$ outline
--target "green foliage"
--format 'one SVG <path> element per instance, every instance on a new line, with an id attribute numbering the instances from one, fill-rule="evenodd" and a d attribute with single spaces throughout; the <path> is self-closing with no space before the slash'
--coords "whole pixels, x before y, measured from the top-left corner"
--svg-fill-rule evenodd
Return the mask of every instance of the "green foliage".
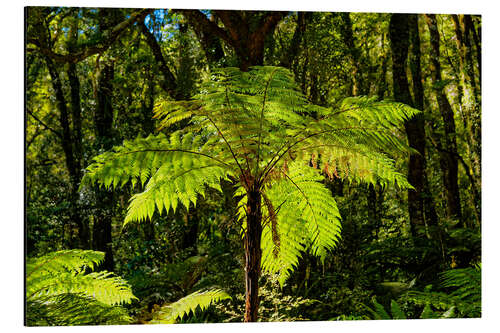
<path id="1" fill-rule="evenodd" d="M 183 319 L 184 316 L 187 316 L 191 313 L 195 313 L 198 308 L 202 311 L 206 310 L 211 305 L 222 300 L 231 298 L 228 294 L 220 289 L 213 288 L 207 290 L 197 291 L 173 303 L 161 307 L 158 311 L 153 314 L 153 320 L 149 323 L 154 324 L 173 324 L 179 319 Z"/>
<path id="2" fill-rule="evenodd" d="M 366 307 L 369 314 L 369 319 L 379 320 L 402 319 L 410 319 L 407 315 L 402 309 L 400 305 L 395 300 L 391 299 L 390 308 L 390 315 L 386 310 L 383 305 L 377 302 L 375 298 L 372 300 L 374 307 L 373 309 L 367 306 Z M 449 308 L 446 312 L 442 313 L 432 310 L 428 303 L 423 309 L 419 317 L 417 318 L 424 319 L 444 319 L 453 317 L 455 307 Z"/>
<path id="3" fill-rule="evenodd" d="M 407 301 L 421 306 L 432 307 L 441 312 L 445 312 L 448 317 L 462 317 L 473 318 L 481 316 L 481 268 L 479 264 L 478 266 L 474 267 L 459 269 L 453 269 L 441 273 L 441 286 L 451 292 L 437 291 L 412 291 L 408 292 Z"/>
<path id="4" fill-rule="evenodd" d="M 119 324 L 125 324 L 131 321 L 126 310 L 118 305 L 130 303 L 135 297 L 126 281 L 105 271 L 86 273 L 92 270 L 104 260 L 104 253 L 90 250 L 64 250 L 50 253 L 41 257 L 28 259 L 26 265 L 26 312 L 27 324 L 31 326 L 42 325 L 58 325 Z"/>
<path id="5" fill-rule="evenodd" d="M 189 121 L 188 126 L 173 132 L 168 138 L 163 134 L 127 141 L 123 145 L 97 157 L 87 169 L 83 184 L 98 183 L 107 187 L 122 186 L 129 182 L 133 185 L 138 181 L 145 186 L 144 191 L 132 197 L 125 222 L 143 220 L 152 216 L 155 210 L 176 209 L 178 201 L 188 208 L 192 202 L 195 206 L 198 195 L 204 195 L 206 187 L 220 189 L 221 179 L 232 180 L 239 185 L 236 195 L 241 195 L 240 216 L 244 221 L 246 197 L 251 189 L 263 193 L 263 268 L 270 272 L 281 272 L 280 282 L 284 283 L 302 250 L 307 249 L 324 259 L 328 249 L 333 248 L 340 234 L 340 217 L 334 200 L 321 182 L 320 173 L 349 181 L 388 184 L 396 184 L 402 188 L 410 187 L 404 176 L 395 170 L 394 163 L 386 154 L 396 154 L 409 149 L 394 129 L 418 111 L 398 103 L 380 102 L 364 97 L 346 99 L 339 110 L 335 111 L 309 104 L 296 85 L 290 72 L 281 67 L 255 67 L 247 73 L 234 68 L 216 70 L 202 86 L 201 92 L 190 101 L 163 101 L 156 106 L 155 110 L 161 129 L 170 127 L 181 121 Z"/>
<path id="6" fill-rule="evenodd" d="M 442 286 L 446 288 L 451 288 L 455 290 L 449 295 L 457 297 L 466 302 L 475 303 L 480 302 L 481 298 L 481 268 L 479 264 L 478 266 L 469 268 L 449 270 L 442 273 Z"/>

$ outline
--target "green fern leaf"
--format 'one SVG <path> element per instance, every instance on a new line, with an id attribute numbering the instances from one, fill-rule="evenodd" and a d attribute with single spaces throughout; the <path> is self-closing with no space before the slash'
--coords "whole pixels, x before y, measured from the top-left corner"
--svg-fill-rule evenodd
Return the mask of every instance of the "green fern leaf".
<path id="1" fill-rule="evenodd" d="M 222 300 L 231 298 L 227 293 L 219 289 L 212 288 L 204 291 L 197 291 L 173 303 L 161 307 L 159 311 L 154 314 L 154 319 L 149 323 L 154 324 L 174 324 L 178 319 L 182 319 L 183 317 L 195 312 L 198 307 L 202 311 L 207 309 L 212 304 Z"/>

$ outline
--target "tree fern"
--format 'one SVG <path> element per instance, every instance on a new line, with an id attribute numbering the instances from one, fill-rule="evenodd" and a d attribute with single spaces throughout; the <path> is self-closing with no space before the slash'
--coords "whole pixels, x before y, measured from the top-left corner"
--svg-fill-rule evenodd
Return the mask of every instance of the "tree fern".
<path id="1" fill-rule="evenodd" d="M 86 273 L 88 270 L 92 270 L 104 260 L 104 253 L 90 250 L 65 250 L 51 253 L 47 255 L 37 258 L 28 259 L 26 265 L 26 316 L 28 325 L 59 325 L 112 324 L 129 323 L 131 319 L 125 310 L 118 305 L 129 303 L 135 298 L 129 286 L 126 281 L 105 271 Z"/>
<path id="2" fill-rule="evenodd" d="M 228 294 L 220 289 L 213 288 L 207 290 L 197 291 L 173 303 L 161 307 L 154 315 L 153 320 L 149 323 L 154 324 L 173 324 L 179 319 L 181 319 L 191 313 L 195 313 L 196 309 L 205 310 L 212 304 L 231 297 Z"/>
<path id="3" fill-rule="evenodd" d="M 262 254 L 262 267 L 271 272 L 279 272 L 282 284 L 304 249 L 324 258 L 340 236 L 340 218 L 335 201 L 321 182 L 322 176 L 342 178 L 348 181 L 397 185 L 404 189 L 410 187 L 404 176 L 396 170 L 392 156 L 410 151 L 398 128 L 418 111 L 400 103 L 382 102 L 364 97 L 346 99 L 337 110 L 311 105 L 294 82 L 292 74 L 284 67 L 253 67 L 248 73 L 235 68 L 216 70 L 202 86 L 199 94 L 190 101 L 160 101 L 155 108 L 155 116 L 158 120 L 160 130 L 169 129 L 180 121 L 187 125 L 167 136 L 162 133 L 126 142 L 120 147 L 96 157 L 93 164 L 88 167 L 82 184 L 98 183 L 106 187 L 140 183 L 145 189 L 132 197 L 125 223 L 151 218 L 154 211 L 175 209 L 180 202 L 187 208 L 195 204 L 199 195 L 204 195 L 206 186 L 220 190 L 220 181 L 225 178 L 238 186 L 237 194 L 240 198 L 240 219 L 247 253 L 247 279 L 256 279 L 248 274 L 259 274 L 260 269 L 248 265 L 260 265 Z M 252 296 L 252 308 L 258 303 L 257 298 Z M 251 282 L 253 289 L 259 282 Z"/>

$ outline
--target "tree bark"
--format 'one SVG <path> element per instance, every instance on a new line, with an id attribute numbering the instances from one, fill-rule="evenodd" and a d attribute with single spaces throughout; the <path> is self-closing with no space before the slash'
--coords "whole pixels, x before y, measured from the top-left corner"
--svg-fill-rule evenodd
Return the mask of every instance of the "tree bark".
<path id="1" fill-rule="evenodd" d="M 247 223 L 244 240 L 245 256 L 245 293 L 246 297 L 244 322 L 253 322 L 257 321 L 259 304 L 259 280 L 261 269 L 261 254 L 262 256 L 261 243 L 262 227 L 261 222 L 262 218 L 261 205 L 261 195 L 259 191 L 251 189 L 247 196 Z"/>
<path id="2" fill-rule="evenodd" d="M 382 46 L 383 50 L 381 55 L 380 56 L 381 60 L 380 65 L 380 73 L 379 77 L 377 81 L 376 91 L 376 95 L 377 95 L 379 100 L 383 100 L 386 92 L 388 90 L 388 86 L 386 76 L 387 76 L 388 58 L 387 52 L 384 47 L 385 33 L 382 37 Z"/>
<path id="3" fill-rule="evenodd" d="M 81 146 L 81 121 L 79 99 L 79 82 L 75 81 L 76 75 L 76 67 L 69 67 L 68 72 L 68 76 L 70 85 L 71 111 L 68 107 L 58 66 L 52 58 L 41 52 L 42 57 L 45 61 L 51 80 L 51 84 L 55 94 L 56 107 L 59 112 L 59 119 L 60 131 L 52 130 L 61 139 L 61 145 L 64 153 L 66 168 L 68 172 L 70 185 L 69 196 L 70 237 L 69 242 L 69 247 L 88 248 L 88 226 L 84 221 L 79 203 L 79 192 L 78 192 L 81 176 L 81 161 L 82 157 Z M 54 45 L 48 30 L 47 13 L 43 11 L 41 7 L 31 7 L 26 11 L 32 22 L 27 28 L 28 29 L 29 41 L 44 49 L 50 49 Z M 76 30 L 72 27 L 69 37 L 69 48 L 74 41 Z M 74 240 L 73 230 L 75 224 L 78 232 L 77 238 Z M 71 114 L 73 117 L 73 131 L 71 127 Z M 37 37 L 33 40 L 33 36 Z"/>
<path id="4" fill-rule="evenodd" d="M 480 25 L 477 30 L 475 25 L 474 22 L 477 18 L 480 23 L 480 16 L 471 16 L 471 27 L 474 44 L 476 49 L 476 53 L 478 65 L 479 84 L 481 87 L 482 79 L 482 57 L 481 44 Z"/>
<path id="5" fill-rule="evenodd" d="M 440 113 L 443 120 L 445 133 L 444 138 L 444 148 L 445 152 L 441 154 L 442 162 L 443 184 L 445 189 L 447 201 L 446 209 L 448 218 L 455 218 L 461 220 L 461 207 L 458 183 L 458 167 L 456 135 L 456 129 L 453 111 L 445 93 L 439 85 L 442 81 L 440 61 L 440 53 L 439 48 L 440 44 L 439 33 L 437 29 L 437 23 L 435 14 L 426 14 L 424 17 L 430 32 L 430 67 L 432 83 L 436 86 L 435 92 Z"/>

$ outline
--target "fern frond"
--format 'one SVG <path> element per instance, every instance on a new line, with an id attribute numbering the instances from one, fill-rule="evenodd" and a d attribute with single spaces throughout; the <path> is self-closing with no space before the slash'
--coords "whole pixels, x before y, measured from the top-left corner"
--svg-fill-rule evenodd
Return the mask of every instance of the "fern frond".
<path id="1" fill-rule="evenodd" d="M 442 282 L 442 286 L 446 288 L 452 288 L 454 289 L 451 295 L 460 298 L 461 300 L 473 303 L 481 301 L 481 272 L 480 268 L 470 267 L 471 268 L 455 269 L 449 270 L 441 273 Z"/>
<path id="2" fill-rule="evenodd" d="M 130 287 L 126 281 L 105 271 L 86 274 L 86 270 L 93 270 L 95 266 L 102 262 L 105 253 L 89 250 L 65 250 L 52 253 L 39 258 L 31 258 L 26 261 L 26 285 L 27 321 L 39 325 L 101 324 L 108 323 L 129 323 L 130 319 L 125 311 L 116 305 L 128 303 L 135 299 Z"/>
<path id="3" fill-rule="evenodd" d="M 230 174 L 229 161 L 227 163 L 213 155 L 216 149 L 212 145 L 215 141 L 208 136 L 203 137 L 204 132 L 197 136 L 192 133 L 184 133 L 177 131 L 171 135 L 170 140 L 162 134 L 143 139 L 139 138 L 116 148 L 111 152 L 104 153 L 95 158 L 95 162 L 87 168 L 82 184 L 98 182 L 106 187 L 113 186 L 122 186 L 130 181 L 133 185 L 138 181 L 146 185 L 144 191 L 132 197 L 125 220 L 125 224 L 131 221 L 139 221 L 151 218 L 156 208 L 161 213 L 164 208 L 168 214 L 170 207 L 175 211 L 179 201 L 188 209 L 191 202 L 195 204 L 199 194 L 204 195 L 206 186 L 220 190 L 220 180 L 225 178 Z"/>
<path id="4" fill-rule="evenodd" d="M 154 324 L 174 324 L 178 319 L 182 319 L 183 317 L 195 312 L 197 308 L 201 309 L 202 311 L 208 308 L 212 304 L 222 300 L 231 298 L 227 293 L 219 289 L 214 288 L 202 291 L 197 291 L 173 303 L 163 306 L 154 315 L 154 319 L 149 323 Z"/>
<path id="5" fill-rule="evenodd" d="M 408 292 L 408 299 L 418 305 L 422 305 L 426 306 L 430 305 L 439 310 L 445 311 L 442 316 L 448 317 L 453 316 L 457 313 L 462 317 L 479 317 L 481 314 L 481 271 L 480 267 L 475 267 L 460 269 L 453 269 L 441 273 L 442 283 L 442 287 L 451 289 L 451 293 L 437 292 L 426 292 L 412 291 Z"/>
<path id="6" fill-rule="evenodd" d="M 328 189 L 319 181 L 323 179 L 317 170 L 299 163 L 292 163 L 282 178 L 271 184 L 266 193 L 276 208 L 275 213 L 277 220 L 280 243 L 279 254 L 274 253 L 273 228 L 269 223 L 264 226 L 262 240 L 262 268 L 271 273 L 279 273 L 279 282 L 283 284 L 293 267 L 297 265 L 301 252 L 306 249 L 310 249 L 311 253 L 324 260 L 328 250 L 334 247 L 340 236 L 340 215 L 334 199 Z M 269 217 L 269 209 L 266 207 L 265 214 Z"/>
<path id="7" fill-rule="evenodd" d="M 374 125 L 381 126 L 392 131 L 401 126 L 408 120 L 420 112 L 420 111 L 405 104 L 387 100 L 377 101 L 378 97 L 357 96 L 345 98 L 340 105 L 340 110 L 335 112 L 327 117 L 336 118 L 337 123 L 341 118 L 343 122 L 350 123 L 356 122 L 361 125 Z"/>
<path id="8" fill-rule="evenodd" d="M 407 319 L 406 315 L 405 314 L 401 309 L 399 305 L 395 300 L 391 300 L 391 309 L 392 319 Z"/>
<path id="9" fill-rule="evenodd" d="M 152 135 L 146 138 L 138 138 L 132 141 L 124 141 L 122 146 L 115 147 L 112 151 L 101 154 L 94 158 L 94 162 L 88 167 L 82 181 L 82 185 L 97 183 L 105 188 L 123 186 L 130 181 L 133 187 L 138 180 L 143 184 L 163 166 L 164 170 L 168 168 L 173 170 L 188 169 L 193 166 L 210 163 L 226 167 L 230 165 L 217 157 L 217 150 L 214 146 L 214 138 L 205 133 L 201 133 L 196 138 L 193 133 L 183 134 L 181 130 L 170 135 L 170 140 L 164 134 Z"/>
<path id="10" fill-rule="evenodd" d="M 28 300 L 26 305 L 26 318 L 28 326 L 63 326 L 86 325 L 112 325 L 129 324 L 133 321 L 125 308 L 118 306 L 110 306 L 99 302 L 88 296 L 76 294 L 60 294 L 40 297 L 35 300 Z"/>
<path id="11" fill-rule="evenodd" d="M 26 273 L 28 279 L 33 279 L 37 276 L 43 276 L 68 271 L 73 271 L 80 272 L 84 270 L 88 267 L 92 270 L 98 265 L 102 263 L 104 259 L 104 253 L 102 252 L 89 250 L 60 250 L 62 251 L 53 252 L 37 258 L 30 258 L 26 264 Z"/>
<path id="12" fill-rule="evenodd" d="M 375 297 L 372 297 L 372 301 L 374 308 L 374 309 L 366 305 L 364 305 L 365 309 L 369 312 L 372 318 L 372 319 L 379 320 L 387 320 L 392 319 L 385 309 L 384 306 L 377 302 Z"/>
<path id="13" fill-rule="evenodd" d="M 178 202 L 182 203 L 188 210 L 191 202 L 195 207 L 198 195 L 205 195 L 206 186 L 222 191 L 220 184 L 221 179 L 227 178 L 228 174 L 226 170 L 217 165 L 212 164 L 208 164 L 190 168 L 184 171 L 180 170 L 173 170 L 168 166 L 164 165 L 152 176 L 148 182 L 144 191 L 135 195 L 131 198 L 124 224 L 126 224 L 131 221 L 141 221 L 151 217 L 156 209 L 161 213 L 164 208 L 167 213 L 171 207 L 175 212 Z"/>

